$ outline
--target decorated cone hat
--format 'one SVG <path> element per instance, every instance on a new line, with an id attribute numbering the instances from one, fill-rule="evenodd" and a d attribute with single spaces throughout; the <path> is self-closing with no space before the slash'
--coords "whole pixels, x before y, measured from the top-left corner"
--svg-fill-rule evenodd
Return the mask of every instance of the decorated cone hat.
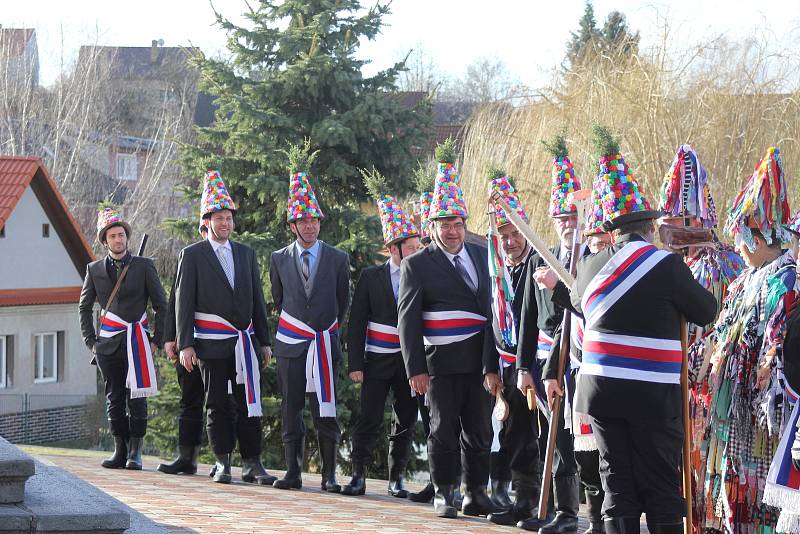
<path id="1" fill-rule="evenodd" d="M 429 222 L 429 216 L 433 195 L 433 191 L 423 191 L 419 196 L 418 208 L 420 237 L 422 238 L 426 238 L 430 237 Z"/>
<path id="2" fill-rule="evenodd" d="M 790 211 L 788 201 L 788 193 L 785 181 L 780 150 L 771 146 L 759 162 L 742 190 L 734 200 L 725 225 L 725 232 L 737 240 L 742 240 L 751 250 L 755 249 L 751 229 L 759 230 L 768 244 L 772 244 L 772 231 L 775 231 L 779 240 L 786 241 L 788 237 L 784 225 L 789 222 Z"/>
<path id="3" fill-rule="evenodd" d="M 619 144 L 608 129 L 600 125 L 594 125 L 593 130 L 594 143 L 599 156 L 599 172 L 594 184 L 596 188 L 603 188 L 601 200 L 605 215 L 608 219 L 603 226 L 604 230 L 611 231 L 623 224 L 648 219 L 655 219 L 661 217 L 661 212 L 652 209 L 644 193 L 620 152 Z"/>
<path id="4" fill-rule="evenodd" d="M 666 174 L 661 188 L 659 209 L 667 217 L 684 217 L 698 219 L 704 228 L 713 228 L 717 222 L 716 209 L 711 195 L 706 171 L 700 162 L 696 153 L 689 144 L 684 144 L 679 147 L 669 170 Z"/>
<path id="5" fill-rule="evenodd" d="M 125 229 L 127 237 L 130 238 L 131 234 L 131 227 L 123 218 L 119 210 L 116 206 L 108 206 L 99 210 L 97 218 L 97 238 L 98 242 L 103 243 L 105 239 L 105 232 L 110 228 L 114 226 L 120 226 Z"/>
<path id="6" fill-rule="evenodd" d="M 496 192 L 502 195 L 503 199 L 508 205 L 512 209 L 526 222 L 528 222 L 528 217 L 521 204 L 519 197 L 504 170 L 499 168 L 491 168 L 489 171 L 489 194 L 491 195 Z M 511 223 L 507 213 L 499 205 L 495 204 L 495 215 L 496 227 L 499 228 L 507 224 Z"/>
<path id="7" fill-rule="evenodd" d="M 436 147 L 436 155 L 438 166 L 431 206 L 429 212 L 429 219 L 433 220 L 441 218 L 460 217 L 466 219 L 468 215 L 463 192 L 460 185 L 460 179 L 454 164 L 456 157 L 455 142 L 449 137 L 445 142 Z"/>
<path id="8" fill-rule="evenodd" d="M 606 232 L 603 225 L 610 220 L 609 213 L 605 208 L 603 200 L 608 189 L 607 183 L 602 180 L 595 179 L 590 197 L 588 209 L 589 211 L 585 228 L 583 232 L 585 236 L 593 235 Z"/>
<path id="9" fill-rule="evenodd" d="M 573 163 L 569 160 L 565 137 L 563 133 L 558 133 L 549 141 L 542 142 L 553 157 L 552 171 L 551 175 L 552 183 L 552 188 L 549 212 L 551 217 L 571 216 L 577 213 L 577 208 L 569 199 L 569 195 L 581 189 L 581 183 L 575 175 Z"/>
<path id="10" fill-rule="evenodd" d="M 224 210 L 236 211 L 236 206 L 231 197 L 218 170 L 212 170 L 207 172 L 204 178 L 204 187 L 201 202 L 201 217 L 205 218 L 216 212 Z"/>
<path id="11" fill-rule="evenodd" d="M 305 139 L 303 146 L 295 145 L 291 146 L 288 152 L 290 177 L 287 207 L 287 222 L 292 222 L 304 218 L 324 218 L 314 191 L 310 184 L 307 173 L 319 151 L 310 152 L 310 139 Z"/>
<path id="12" fill-rule="evenodd" d="M 432 201 L 434 187 L 436 174 L 432 167 L 419 163 L 414 178 L 416 189 L 419 193 L 418 201 L 415 205 L 415 214 L 418 218 L 418 228 L 422 239 L 430 237 L 428 218 Z"/>
<path id="13" fill-rule="evenodd" d="M 377 202 L 384 240 L 386 247 L 410 237 L 418 237 L 419 233 L 416 226 L 406 214 L 393 196 L 385 194 L 386 188 L 386 180 L 374 167 L 371 172 L 361 171 L 367 189 L 370 194 Z"/>

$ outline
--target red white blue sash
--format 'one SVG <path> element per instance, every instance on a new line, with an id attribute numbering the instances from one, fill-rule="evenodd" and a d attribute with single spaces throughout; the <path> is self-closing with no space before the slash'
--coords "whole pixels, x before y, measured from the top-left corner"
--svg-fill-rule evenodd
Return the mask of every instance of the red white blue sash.
<path id="1" fill-rule="evenodd" d="M 590 375 L 667 384 L 679 384 L 682 358 L 681 341 L 604 333 L 588 329 L 585 333 L 582 356 L 581 373 Z"/>
<path id="2" fill-rule="evenodd" d="M 800 403 L 796 403 L 772 461 L 768 474 L 766 485 L 763 496 L 763 503 L 778 507 L 782 509 L 776 529 L 777 532 L 798 532 L 800 528 L 800 473 L 792 464 L 791 450 L 795 437 L 800 416 Z"/>
<path id="3" fill-rule="evenodd" d="M 149 340 L 147 336 L 148 324 L 146 312 L 138 322 L 130 323 L 111 312 L 103 312 L 99 336 L 105 338 L 110 338 L 126 331 L 127 341 L 127 348 L 128 370 L 126 381 L 126 387 L 130 389 L 131 398 L 149 397 L 158 394 L 157 380 Z"/>
<path id="4" fill-rule="evenodd" d="M 495 345 L 499 355 L 499 364 L 500 370 L 516 364 L 517 359 L 516 354 L 506 351 Z"/>
<path id="5" fill-rule="evenodd" d="M 249 417 L 260 417 L 262 413 L 260 389 L 260 373 L 258 361 L 252 342 L 252 337 L 254 333 L 252 320 L 246 330 L 239 330 L 224 318 L 211 314 L 196 312 L 194 318 L 194 337 L 198 339 L 217 340 L 236 338 L 235 359 L 236 383 L 245 385 L 247 408 Z"/>
<path id="6" fill-rule="evenodd" d="M 478 314 L 457 310 L 439 311 L 423 312 L 423 337 L 425 345 L 434 346 L 445 345 L 465 340 L 475 335 L 484 329 L 487 321 L 485 317 Z"/>
<path id="7" fill-rule="evenodd" d="M 338 321 L 334 321 L 327 329 L 319 332 L 282 310 L 279 319 L 276 339 L 288 344 L 296 344 L 310 342 L 306 359 L 306 392 L 316 392 L 321 417 L 336 417 L 336 411 L 333 370 L 331 335 L 338 335 Z"/>
<path id="8" fill-rule="evenodd" d="M 382 354 L 393 354 L 401 351 L 398 327 L 386 325 L 380 323 L 369 321 L 367 327 L 365 345 L 365 351 Z"/>
<path id="9" fill-rule="evenodd" d="M 643 241 L 637 241 L 629 243 L 619 250 L 594 277 L 586 289 L 581 303 L 587 330 L 592 329 L 600 317 L 608 311 L 621 297 L 659 262 L 669 256 L 669 252 L 660 250 L 651 244 Z"/>
<path id="10" fill-rule="evenodd" d="M 539 331 L 537 342 L 537 346 L 536 357 L 541 360 L 545 360 L 548 358 L 555 340 L 540 329 Z"/>
<path id="11" fill-rule="evenodd" d="M 575 350 L 570 350 L 570 360 L 572 368 L 576 370 L 580 368 L 581 362 L 575 354 L 575 351 L 582 351 L 583 350 L 584 328 L 584 322 L 582 318 L 571 312 L 571 327 L 570 331 L 572 344 Z"/>

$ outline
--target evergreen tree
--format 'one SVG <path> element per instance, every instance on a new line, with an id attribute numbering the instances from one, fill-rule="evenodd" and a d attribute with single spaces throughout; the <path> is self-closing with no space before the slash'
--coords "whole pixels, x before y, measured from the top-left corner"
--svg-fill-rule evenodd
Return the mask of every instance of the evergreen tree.
<path id="1" fill-rule="evenodd" d="M 628 55 L 638 52 L 639 32 L 632 33 L 629 28 L 624 14 L 616 10 L 609 13 L 601 31 L 603 45 L 609 52 Z"/>
<path id="2" fill-rule="evenodd" d="M 600 40 L 602 36 L 600 31 L 597 27 L 593 6 L 591 1 L 587 0 L 585 4 L 584 13 L 579 22 L 579 27 L 577 32 L 571 32 L 571 39 L 567 46 L 567 58 L 569 62 L 573 66 L 580 61 L 587 49 L 591 49 Z"/>

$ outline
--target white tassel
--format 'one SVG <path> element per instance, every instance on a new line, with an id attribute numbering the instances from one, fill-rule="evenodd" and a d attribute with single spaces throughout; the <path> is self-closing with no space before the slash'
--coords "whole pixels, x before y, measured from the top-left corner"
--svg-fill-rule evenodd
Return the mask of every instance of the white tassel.
<path id="1" fill-rule="evenodd" d="M 594 451 L 598 450 L 598 448 L 594 435 L 588 434 L 590 435 L 582 435 L 574 437 L 574 451 Z"/>

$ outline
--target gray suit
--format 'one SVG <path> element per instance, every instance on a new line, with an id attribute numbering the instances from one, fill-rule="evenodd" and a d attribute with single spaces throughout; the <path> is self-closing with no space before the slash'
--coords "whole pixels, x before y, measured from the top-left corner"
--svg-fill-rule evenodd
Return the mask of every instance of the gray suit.
<path id="1" fill-rule="evenodd" d="M 284 310 L 289 314 L 318 332 L 328 329 L 335 320 L 342 324 L 348 308 L 350 296 L 350 272 L 348 254 L 320 241 L 319 254 L 307 283 L 303 280 L 295 242 L 271 254 L 270 271 L 271 291 L 278 313 Z M 302 412 L 305 404 L 305 359 L 310 342 L 288 344 L 276 339 L 274 348 L 278 369 L 278 378 L 282 399 L 282 435 L 284 443 L 302 440 L 305 434 Z M 316 428 L 320 436 L 338 441 L 341 433 L 335 418 L 320 418 L 316 396 L 309 395 Z M 333 335 L 332 357 L 335 377 L 337 364 L 342 358 L 338 335 Z"/>

